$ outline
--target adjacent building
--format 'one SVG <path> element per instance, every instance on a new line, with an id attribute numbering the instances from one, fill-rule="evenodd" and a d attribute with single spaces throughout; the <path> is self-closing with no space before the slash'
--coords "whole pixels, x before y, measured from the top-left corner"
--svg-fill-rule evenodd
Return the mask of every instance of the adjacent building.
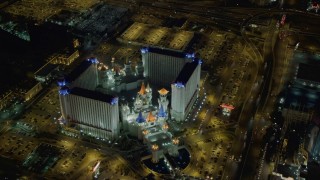
<path id="1" fill-rule="evenodd" d="M 28 81 L 24 84 L 29 84 L 27 85 L 31 88 L 25 89 L 26 90 L 22 93 L 24 94 L 24 100 L 27 101 L 28 101 L 37 95 L 43 88 L 40 82 L 34 81 L 35 80 L 32 80 Z M 25 87 L 27 87 L 26 85 Z"/>
<path id="2" fill-rule="evenodd" d="M 119 136 L 120 128 L 119 116 L 118 97 L 113 96 L 96 91 L 95 90 L 98 84 L 98 79 L 97 68 L 98 60 L 94 58 L 90 58 L 85 61 L 67 76 L 57 82 L 60 87 L 59 96 L 63 121 L 67 125 L 71 125 L 75 124 L 76 126 L 82 133 L 99 138 L 106 139 L 115 139 Z"/>
<path id="3" fill-rule="evenodd" d="M 193 104 L 197 98 L 198 97 L 200 78 L 201 64 L 201 60 L 196 58 L 191 62 L 187 63 L 186 63 L 174 82 L 171 86 L 172 91 L 171 102 L 172 111 L 171 112 L 172 117 L 179 121 L 183 120 L 185 117 L 189 112 L 190 111 Z"/>
<path id="4" fill-rule="evenodd" d="M 34 76 L 36 80 L 42 83 L 46 83 L 50 81 L 54 78 L 55 71 L 59 70 L 58 69 L 58 65 L 53 64 L 49 63 L 46 64 L 39 69 L 39 70 L 34 73 Z"/>
<path id="5" fill-rule="evenodd" d="M 58 64 L 69 65 L 77 59 L 80 55 L 78 50 L 73 50 L 73 51 L 67 48 L 62 51 L 63 52 L 53 54 L 53 55 L 49 57 L 49 59 L 50 63 L 54 64 Z M 77 43 L 76 44 L 74 40 L 75 47 Z"/>
<path id="6" fill-rule="evenodd" d="M 119 117 L 118 99 L 117 97 L 89 90 L 77 87 L 69 89 L 68 87 L 64 86 L 59 90 L 60 97 L 60 101 L 62 108 L 63 112 L 62 113 L 65 120 L 70 124 L 75 124 L 80 131 L 86 134 L 96 137 L 106 139 L 116 139 L 119 135 L 120 130 Z"/>
<path id="7" fill-rule="evenodd" d="M 141 49 L 142 60 L 144 69 L 144 76 L 150 83 L 159 84 L 157 85 L 167 86 L 171 84 L 176 78 L 186 63 L 191 62 L 194 57 L 194 54 L 188 54 L 165 49 L 146 47 Z"/>
<path id="8" fill-rule="evenodd" d="M 281 113 L 282 117 L 275 117 L 274 125 L 279 131 L 279 137 L 276 136 L 271 145 L 273 146 L 276 144 L 278 145 L 276 160 L 278 164 L 270 179 L 277 179 L 290 177 L 293 179 L 299 179 L 299 172 L 306 173 L 303 167 L 309 166 L 310 160 L 316 161 L 319 156 L 319 120 L 318 115 L 320 95 L 320 86 L 318 78 L 319 75 L 320 65 L 316 58 L 312 55 L 298 52 L 294 54 L 291 66 L 288 70 L 289 75 L 285 77 L 289 82 L 286 88 L 280 93 L 280 97 L 277 109 L 274 112 Z M 276 143 L 280 142 L 280 145 Z"/>

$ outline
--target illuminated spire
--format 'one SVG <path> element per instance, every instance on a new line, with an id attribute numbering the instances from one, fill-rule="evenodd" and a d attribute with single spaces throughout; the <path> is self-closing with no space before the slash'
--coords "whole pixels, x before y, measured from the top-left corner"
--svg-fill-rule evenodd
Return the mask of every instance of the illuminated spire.
<path id="1" fill-rule="evenodd" d="M 145 120 L 142 115 L 141 111 L 140 111 L 138 116 L 136 120 L 137 123 L 141 123 L 145 122 Z"/>
<path id="2" fill-rule="evenodd" d="M 158 91 L 160 95 L 167 95 L 169 91 L 164 88 L 163 88 Z"/>
<path id="3" fill-rule="evenodd" d="M 146 89 L 148 92 L 151 90 L 149 83 L 148 82 Z"/>
<path id="4" fill-rule="evenodd" d="M 172 140 L 173 144 L 178 145 L 179 143 L 179 139 L 177 138 L 175 138 Z"/>
<path id="5" fill-rule="evenodd" d="M 156 144 L 154 144 L 151 146 L 152 150 L 157 151 L 159 148 L 160 147 Z"/>
<path id="6" fill-rule="evenodd" d="M 167 130 L 169 127 L 167 123 L 164 123 L 162 127 L 164 129 L 162 130 Z"/>
<path id="7" fill-rule="evenodd" d="M 145 129 L 141 132 L 145 135 L 146 135 L 150 132 L 149 131 Z"/>
<path id="8" fill-rule="evenodd" d="M 139 92 L 137 92 L 141 95 L 144 95 L 146 90 L 144 83 L 143 81 L 142 84 Z"/>
<path id="9" fill-rule="evenodd" d="M 153 116 L 152 112 L 149 112 L 149 113 L 146 119 L 148 123 L 149 122 L 155 122 L 156 118 Z"/>

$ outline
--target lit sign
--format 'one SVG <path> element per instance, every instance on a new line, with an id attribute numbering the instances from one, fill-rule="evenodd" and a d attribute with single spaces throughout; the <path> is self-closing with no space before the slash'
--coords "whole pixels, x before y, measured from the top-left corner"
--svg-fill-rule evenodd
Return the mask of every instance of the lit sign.
<path id="1" fill-rule="evenodd" d="M 94 167 L 92 171 L 94 172 L 98 169 L 100 165 L 100 161 L 98 161 Z"/>

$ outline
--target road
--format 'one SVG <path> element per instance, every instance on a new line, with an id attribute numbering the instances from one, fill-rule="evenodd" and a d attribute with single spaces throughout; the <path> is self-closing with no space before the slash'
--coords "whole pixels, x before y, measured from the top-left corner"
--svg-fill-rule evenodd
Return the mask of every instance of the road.
<path id="1" fill-rule="evenodd" d="M 263 103 L 263 99 L 259 97 L 264 97 L 263 93 L 264 94 L 268 94 L 268 88 L 269 76 L 272 70 L 270 64 L 267 68 L 261 69 L 263 61 L 264 62 L 272 61 L 269 63 L 272 64 L 273 54 L 272 50 L 274 45 L 273 46 L 272 41 L 265 40 L 264 47 L 263 56 L 260 56 L 260 61 L 256 62 L 261 71 L 258 75 L 257 79 L 264 79 L 264 82 L 260 83 L 261 94 L 260 91 L 255 91 L 260 93 L 255 94 L 258 100 L 258 104 L 253 101 L 250 104 L 252 105 L 251 110 L 251 118 L 250 116 L 251 122 L 246 124 L 245 128 L 241 131 L 247 130 L 247 139 L 245 139 L 245 147 L 242 153 L 242 157 L 244 157 L 239 165 L 238 174 L 240 174 L 239 179 L 249 179 L 254 177 L 256 164 L 259 162 L 257 160 L 260 155 L 256 153 L 257 147 L 260 151 L 260 144 L 254 144 L 254 136 L 252 134 L 256 125 L 257 121 L 260 121 L 259 116 L 257 118 L 258 107 Z M 273 39 L 279 37 L 273 33 L 273 28 L 275 24 L 273 21 L 270 25 L 268 35 L 266 39 Z M 238 126 L 241 127 L 241 125 Z"/>
<path id="2" fill-rule="evenodd" d="M 245 155 L 245 159 L 242 167 L 240 179 L 246 179 L 259 178 L 266 179 L 269 172 L 262 173 L 265 177 L 260 177 L 261 173 L 256 176 L 257 167 L 261 167 L 265 170 L 269 170 L 273 168 L 267 167 L 271 164 L 264 164 L 261 166 L 258 164 L 264 161 L 259 158 L 260 156 L 261 158 L 262 138 L 263 133 L 259 133 L 259 136 L 252 136 L 251 133 L 256 132 L 260 132 L 264 130 L 268 124 L 269 115 L 274 109 L 276 102 L 276 95 L 281 91 L 285 84 L 287 79 L 287 69 L 289 64 L 287 60 L 292 53 L 288 52 L 288 41 L 285 39 L 280 41 L 278 37 L 279 30 L 271 30 L 273 32 L 270 38 L 273 40 L 268 41 L 268 44 L 265 44 L 264 57 L 264 62 L 267 62 L 269 67 L 265 69 L 269 69 L 265 77 L 265 84 L 261 94 L 262 95 L 264 94 L 265 98 L 260 101 L 258 110 L 255 114 L 252 125 L 248 132 L 249 133 L 248 137 L 251 141 L 247 140 L 247 144 L 244 155 Z M 288 23 L 282 28 L 288 30 Z"/>

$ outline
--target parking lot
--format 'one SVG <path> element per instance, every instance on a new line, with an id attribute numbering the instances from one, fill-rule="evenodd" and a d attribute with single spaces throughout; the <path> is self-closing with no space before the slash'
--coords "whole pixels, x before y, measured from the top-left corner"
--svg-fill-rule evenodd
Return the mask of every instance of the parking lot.
<path id="1" fill-rule="evenodd" d="M 53 132 L 57 131 L 58 126 L 57 121 L 57 119 L 61 116 L 59 100 L 58 95 L 58 87 L 53 87 L 52 89 L 36 102 L 35 102 L 33 106 L 29 108 L 23 116 L 20 122 L 32 125 L 38 128 L 34 129 L 39 132 L 43 131 L 47 132 L 48 131 Z"/>
<path id="2" fill-rule="evenodd" d="M 214 132 L 211 131 L 204 135 L 197 134 L 187 137 L 186 143 L 191 152 L 192 159 L 189 165 L 183 172 L 190 175 L 197 177 L 208 177 L 206 176 L 217 178 L 221 177 L 227 161 L 230 157 L 229 155 L 232 143 L 233 137 L 232 135 L 226 132 L 218 130 Z"/>
<path id="3" fill-rule="evenodd" d="M 78 146 L 76 149 L 72 143 L 72 148 L 68 149 L 65 150 L 61 155 L 59 160 L 55 166 L 53 168 L 51 172 L 54 173 L 51 175 L 57 176 L 61 178 L 66 177 L 70 178 L 75 175 L 76 171 L 77 173 L 81 173 L 77 171 L 81 168 L 87 171 L 87 169 L 83 166 L 88 166 L 88 162 L 86 148 L 82 146 Z M 92 159 L 93 162 L 96 159 Z M 50 176 L 50 172 L 48 175 Z"/>
<path id="4" fill-rule="evenodd" d="M 222 100 L 221 103 L 224 103 L 231 104 L 234 106 L 239 106 L 241 101 L 245 100 L 247 96 L 241 96 L 241 94 L 245 94 L 247 95 L 246 91 L 250 90 L 250 88 L 245 85 L 250 82 L 252 79 L 252 74 L 251 70 L 252 70 L 254 65 L 253 64 L 248 57 L 241 55 L 238 60 L 234 62 L 237 65 L 233 65 L 232 73 L 230 78 L 225 87 L 225 89 L 222 96 Z"/>
<path id="5" fill-rule="evenodd" d="M 39 143 L 31 138 L 18 134 L 12 132 L 8 132 L 0 136 L 0 154 L 6 157 L 18 160 L 18 161 L 22 161 L 23 160 L 33 151 L 35 147 L 37 147 Z"/>
<path id="6" fill-rule="evenodd" d="M 150 14 L 136 14 L 131 17 L 131 18 L 134 22 L 138 22 L 142 23 L 149 24 L 157 26 L 160 26 L 164 21 L 164 19 L 162 19 Z"/>
<path id="7" fill-rule="evenodd" d="M 202 58 L 209 64 L 211 64 L 214 59 L 215 61 L 215 58 L 218 53 L 219 49 L 223 44 L 224 41 L 225 43 L 226 34 L 224 33 L 220 33 L 216 31 L 213 31 L 211 34 L 207 35 L 204 36 L 207 38 L 200 43 L 199 44 L 199 48 L 198 53 L 199 53 L 201 58 Z"/>
<path id="8" fill-rule="evenodd" d="M 49 144 L 43 143 L 42 143 L 31 153 L 30 153 L 23 163 L 23 166 L 30 171 L 34 172 L 38 174 L 43 174 L 47 172 L 56 162 L 59 158 L 60 151 L 58 147 Z"/>
<path id="9" fill-rule="evenodd" d="M 135 45 L 154 46 L 168 48 L 182 51 L 186 48 L 193 37 L 194 33 L 190 31 L 177 30 L 172 28 L 163 27 L 157 26 L 150 26 L 152 25 L 136 22 L 130 26 L 118 39 L 121 42 L 126 43 L 130 42 L 130 43 Z"/>

